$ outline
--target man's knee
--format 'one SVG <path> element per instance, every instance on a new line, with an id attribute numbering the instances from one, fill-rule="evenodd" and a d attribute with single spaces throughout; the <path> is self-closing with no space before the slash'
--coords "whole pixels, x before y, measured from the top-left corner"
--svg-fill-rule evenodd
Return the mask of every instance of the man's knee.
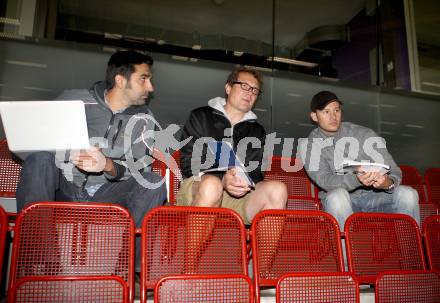
<path id="1" fill-rule="evenodd" d="M 269 195 L 269 199 L 271 206 L 272 209 L 284 209 L 286 205 L 288 197 L 288 194 L 287 187 L 284 183 L 277 181 L 267 181 L 267 189 L 269 192 L 268 197 Z"/>
<path id="2" fill-rule="evenodd" d="M 264 181 L 257 184 L 258 188 L 257 189 L 259 193 L 258 195 L 262 195 L 264 197 L 262 200 L 264 204 L 261 209 L 284 209 L 286 205 L 288 197 L 287 186 L 283 183 L 279 181 Z"/>
<path id="3" fill-rule="evenodd" d="M 220 201 L 222 197 L 224 189 L 221 179 L 215 176 L 211 175 L 204 175 L 198 185 L 195 193 L 194 197 L 196 201 L 194 201 L 196 205 L 200 206 L 215 207 L 220 205 Z"/>
<path id="4" fill-rule="evenodd" d="M 154 172 L 143 172 L 142 175 L 143 178 L 148 181 L 154 184 L 164 184 L 165 182 L 165 177 L 163 177 L 160 175 Z"/>
<path id="5" fill-rule="evenodd" d="M 332 215 L 337 221 L 339 225 L 341 230 L 343 230 L 346 219 L 353 213 L 353 210 L 349 194 L 347 190 L 341 188 L 337 188 L 328 192 L 326 198 L 322 201 L 323 203 L 324 211 Z"/>
<path id="6" fill-rule="evenodd" d="M 132 184 L 132 190 L 131 190 L 134 195 L 138 195 L 142 197 L 149 196 L 156 196 L 160 200 L 165 200 L 167 195 L 167 191 L 164 178 L 157 174 L 152 172 L 144 172 L 141 174 L 142 178 L 140 181 L 138 178 L 131 177 L 130 182 L 134 182 Z"/>
<path id="7" fill-rule="evenodd" d="M 342 188 L 338 188 L 328 192 L 324 202 L 324 207 L 326 211 L 330 211 L 334 212 L 343 209 L 341 210 L 348 208 L 349 205 L 351 209 L 351 206 L 350 197 L 348 191 Z"/>
<path id="8" fill-rule="evenodd" d="M 55 165 L 55 157 L 52 153 L 44 151 L 39 151 L 41 152 L 36 152 L 29 155 L 26 159 L 24 165 L 30 166 L 35 165 L 39 165 L 44 164 L 44 166 L 49 165 Z"/>
<path id="9" fill-rule="evenodd" d="M 54 155 L 48 152 L 43 151 L 30 154 L 26 159 L 23 165 L 20 175 L 20 180 L 19 187 L 26 186 L 30 184 L 35 184 L 36 181 L 39 184 L 43 183 L 46 184 L 56 182 L 59 175 L 60 169 L 57 167 L 55 157 Z"/>
<path id="10" fill-rule="evenodd" d="M 419 197 L 418 192 L 414 189 L 408 186 L 401 185 L 401 186 L 396 187 L 394 193 L 393 193 L 395 200 L 398 204 L 400 208 L 413 209 L 411 208 L 418 207 L 419 200 Z"/>

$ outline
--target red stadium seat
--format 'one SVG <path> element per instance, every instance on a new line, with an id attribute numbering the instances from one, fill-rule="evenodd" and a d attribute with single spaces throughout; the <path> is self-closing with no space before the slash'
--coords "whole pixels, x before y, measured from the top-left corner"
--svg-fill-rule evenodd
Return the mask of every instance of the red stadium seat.
<path id="1" fill-rule="evenodd" d="M 141 302 L 146 302 L 146 293 L 148 289 L 154 289 L 156 282 L 165 276 L 173 275 L 192 274 L 247 274 L 246 235 L 244 224 L 240 216 L 232 210 L 223 208 L 164 206 L 156 208 L 146 215 L 143 222 L 141 235 L 142 239 L 141 297 Z"/>
<path id="2" fill-rule="evenodd" d="M 426 199 L 425 191 L 424 188 L 422 178 L 419 172 L 415 167 L 406 165 L 400 165 L 402 172 L 402 180 L 401 184 L 404 185 L 410 186 L 417 190 L 419 195 L 420 217 L 421 225 L 424 221 L 429 216 L 437 214 L 437 205 L 433 204 L 431 200 Z"/>
<path id="3" fill-rule="evenodd" d="M 429 217 L 433 215 L 437 215 L 438 213 L 438 209 L 437 204 L 431 203 L 422 203 L 424 204 L 419 204 L 420 210 L 420 217 L 421 225 L 423 225 L 424 221 Z"/>
<path id="4" fill-rule="evenodd" d="M 169 203 L 173 205 L 177 204 L 176 203 L 176 197 L 180 187 L 180 184 L 183 179 L 183 177 L 180 170 L 180 151 L 175 151 L 172 156 L 172 158 L 168 164 L 169 165 L 167 165 L 170 170 L 169 194 Z"/>
<path id="5" fill-rule="evenodd" d="M 288 191 L 288 199 L 286 209 L 295 210 L 320 210 L 320 204 L 318 196 L 318 189 L 311 181 L 304 169 L 301 163 L 295 163 L 300 160 L 296 158 L 273 156 L 271 162 L 270 168 L 265 173 L 265 180 L 277 180 L 286 184 Z M 290 168 L 289 167 L 294 165 L 300 167 L 300 169 Z"/>
<path id="6" fill-rule="evenodd" d="M 163 177 L 167 176 L 166 175 L 166 168 L 167 168 L 166 164 L 166 160 L 164 156 L 159 150 L 155 149 L 153 154 L 154 160 L 151 166 L 152 171 Z"/>
<path id="7" fill-rule="evenodd" d="M 401 165 L 399 166 L 402 171 L 402 179 L 401 184 L 404 185 L 410 186 L 417 190 L 417 191 L 419 195 L 419 203 L 426 203 L 425 191 L 424 190 L 422 178 L 419 172 L 416 167 L 405 165 Z"/>
<path id="8" fill-rule="evenodd" d="M 2 207 L 0 205 L 0 273 L 3 273 L 2 268 L 5 249 L 7 235 L 8 229 L 8 219 L 6 213 Z M 0 277 L 1 279 L 1 274 Z"/>
<path id="9" fill-rule="evenodd" d="M 424 178 L 428 196 L 428 201 L 435 204 L 438 208 L 440 205 L 440 168 L 428 168 L 425 172 Z"/>
<path id="10" fill-rule="evenodd" d="M 20 279 L 15 285 L 9 297 L 10 302 L 23 303 L 60 302 L 94 302 L 111 303 L 130 302 L 128 297 L 129 291 L 128 286 L 121 277 L 113 276 L 91 277 L 60 277 L 54 276 L 50 277 L 43 276 L 39 277 L 28 277 Z"/>
<path id="11" fill-rule="evenodd" d="M 39 202 L 30 205 L 23 209 L 17 217 L 9 282 L 9 291 L 16 289 L 19 282 L 30 277 L 97 277 L 120 276 L 129 290 L 129 301 L 133 302 L 134 282 L 134 222 L 127 210 L 117 205 L 93 203 L 57 202 Z M 68 288 L 70 283 L 61 283 Z M 53 283 L 48 283 L 47 287 L 52 287 Z"/>
<path id="12" fill-rule="evenodd" d="M 422 233 L 424 238 L 425 248 L 427 256 L 428 261 L 428 265 L 430 269 L 440 270 L 440 215 L 433 215 L 435 216 L 428 217 L 423 224 L 423 228 Z"/>
<path id="13" fill-rule="evenodd" d="M 288 273 L 327 272 L 343 272 L 343 262 L 339 227 L 335 219 L 330 215 L 324 212 L 316 211 L 270 210 L 266 210 L 257 214 L 252 223 L 251 232 L 253 267 L 257 302 L 260 298 L 260 287 L 270 286 L 274 287 L 281 276 Z"/>
<path id="14" fill-rule="evenodd" d="M 396 303 L 394 302 L 404 303 L 423 302 L 427 303 L 431 302 L 433 303 L 440 302 L 440 276 L 438 272 L 428 271 L 393 271 L 389 272 L 383 272 L 378 275 L 375 285 L 376 303 Z"/>
<path id="15" fill-rule="evenodd" d="M 357 282 L 351 273 L 306 273 L 302 274 L 294 273 L 283 275 L 278 281 L 276 293 L 276 303 L 291 303 L 298 302 L 319 303 L 323 302 L 342 303 L 360 303 L 359 287 Z"/>
<path id="16" fill-rule="evenodd" d="M 6 139 L 2 139 L 4 140 L 0 140 L 0 197 L 11 198 L 15 198 L 17 185 L 19 180 L 21 169 L 21 163 L 9 150 Z"/>
<path id="17" fill-rule="evenodd" d="M 361 283 L 374 283 L 377 275 L 380 271 L 395 270 L 421 270 L 425 269 L 425 265 L 420 234 L 418 226 L 414 219 L 409 216 L 401 214 L 365 213 L 355 213 L 348 218 L 345 224 L 345 231 L 347 255 L 349 270 L 354 273 Z"/>
<path id="18" fill-rule="evenodd" d="M 253 290 L 251 281 L 249 277 L 245 275 L 187 275 L 185 276 L 171 276 L 163 278 L 158 282 L 155 288 L 155 303 L 162 303 L 175 302 L 184 303 L 210 303 L 214 302 L 231 303 L 253 303 Z"/>

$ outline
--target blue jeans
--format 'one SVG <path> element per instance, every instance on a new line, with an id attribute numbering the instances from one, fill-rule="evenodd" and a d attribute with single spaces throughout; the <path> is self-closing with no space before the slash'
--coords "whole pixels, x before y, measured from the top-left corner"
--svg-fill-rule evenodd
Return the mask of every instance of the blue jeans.
<path id="1" fill-rule="evenodd" d="M 68 202 L 72 201 L 81 202 L 103 202 L 117 204 L 127 208 L 134 220 L 136 227 L 140 228 L 145 214 L 153 208 L 162 205 L 166 199 L 167 195 L 165 184 L 155 189 L 145 188 L 132 177 L 122 181 L 107 182 L 100 187 L 93 196 L 89 196 L 86 190 L 66 180 L 62 172 L 55 164 L 55 158 L 53 154 L 46 152 L 40 152 L 29 155 L 23 165 L 16 193 L 17 209 L 19 211 L 28 203 L 42 201 L 59 201 Z M 152 183 L 160 182 L 161 177 L 154 173 L 150 172 L 143 172 L 142 175 L 144 179 Z M 140 270 L 140 239 L 136 238 L 136 271 Z"/>
<path id="2" fill-rule="evenodd" d="M 356 212 L 371 212 L 394 213 L 400 213 L 408 215 L 415 219 L 420 226 L 420 219 L 418 199 L 419 199 L 417 191 L 410 187 L 401 185 L 401 186 L 396 187 L 392 193 L 388 193 L 383 191 L 363 191 L 354 195 L 350 195 L 347 190 L 341 188 L 335 189 L 327 193 L 327 195 L 323 201 L 324 210 L 334 216 L 339 224 L 341 230 L 343 230 L 346 219 L 352 214 Z"/>

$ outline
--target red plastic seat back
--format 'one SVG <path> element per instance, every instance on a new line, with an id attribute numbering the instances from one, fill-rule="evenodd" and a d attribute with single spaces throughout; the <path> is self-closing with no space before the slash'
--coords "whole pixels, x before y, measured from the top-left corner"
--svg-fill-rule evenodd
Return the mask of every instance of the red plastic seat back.
<path id="1" fill-rule="evenodd" d="M 16 225 L 10 275 L 10 289 L 22 278 L 34 276 L 55 276 L 59 277 L 82 276 L 120 276 L 130 289 L 130 296 L 132 300 L 134 281 L 134 222 L 127 210 L 117 205 L 94 203 L 56 202 L 38 202 L 30 205 L 22 210 L 17 218 Z"/>
<path id="2" fill-rule="evenodd" d="M 60 302 L 94 302 L 111 303 L 130 302 L 128 297 L 129 291 L 127 284 L 119 277 L 114 276 L 100 277 L 57 277 L 31 277 L 20 279 L 16 284 L 10 295 L 10 302 L 23 303 Z"/>
<path id="3" fill-rule="evenodd" d="M 235 212 L 229 209 L 223 208 L 191 207 L 165 206 L 154 209 L 145 216 L 142 228 L 142 256 L 143 260 L 141 272 L 141 295 L 145 293 L 145 289 L 153 289 L 158 280 L 165 276 L 187 274 L 247 274 L 246 239 L 246 231 L 241 217 Z"/>
<path id="4" fill-rule="evenodd" d="M 3 207 L 0 206 L 0 274 L 2 271 L 3 262 L 5 247 L 6 240 L 8 229 L 8 220 L 7 215 L 3 208 Z M 1 283 L 1 278 L 0 281 Z"/>
<path id="5" fill-rule="evenodd" d="M 437 204 L 433 203 L 422 203 L 424 204 L 419 204 L 420 215 L 420 219 L 422 226 L 428 217 L 429 218 L 431 216 L 439 214 L 438 213 L 438 211 Z"/>
<path id="6" fill-rule="evenodd" d="M 428 201 L 435 204 L 438 208 L 440 205 L 440 168 L 430 168 L 426 170 L 424 178 L 425 178 L 425 182 L 427 190 L 428 197 Z"/>
<path id="7" fill-rule="evenodd" d="M 180 184 L 183 179 L 183 177 L 180 171 L 180 151 L 175 151 L 172 156 L 171 162 L 167 165 L 170 170 L 169 194 L 169 202 L 174 205 L 176 204 L 176 197 L 180 187 Z"/>
<path id="8" fill-rule="evenodd" d="M 377 278 L 375 287 L 376 297 L 375 303 L 391 303 L 400 302 L 404 303 L 421 302 L 440 302 L 440 277 L 438 272 L 428 271 L 392 271 L 381 273 Z"/>
<path id="9" fill-rule="evenodd" d="M 286 205 L 286 209 L 289 210 L 320 210 L 321 206 L 319 200 L 313 197 L 299 197 L 289 196 Z"/>
<path id="10" fill-rule="evenodd" d="M 282 157 L 278 156 L 273 156 L 270 168 L 268 167 L 265 173 L 265 180 L 277 180 L 285 183 L 288 189 L 288 195 L 292 196 L 315 197 L 315 188 L 311 182 L 302 165 L 299 158 Z"/>
<path id="11" fill-rule="evenodd" d="M 359 288 L 356 279 L 349 273 L 309 273 L 305 274 L 288 274 L 281 277 L 277 284 L 276 297 L 276 303 L 306 302 L 311 303 L 331 302 L 336 303 L 357 303 L 360 301 Z"/>
<path id="12" fill-rule="evenodd" d="M 374 283 L 377 275 L 380 271 L 395 270 L 421 270 L 425 269 L 420 233 L 417 223 L 409 216 L 401 214 L 365 213 L 355 213 L 348 218 L 345 224 L 345 229 L 347 256 L 350 271 L 353 271 L 361 283 Z"/>
<path id="13" fill-rule="evenodd" d="M 153 172 L 163 177 L 165 177 L 166 173 L 166 165 L 162 162 L 159 160 L 157 160 L 155 159 L 152 164 L 151 166 L 152 172 Z"/>
<path id="14" fill-rule="evenodd" d="M 155 303 L 162 303 L 174 302 L 185 303 L 192 303 L 196 302 L 205 303 L 217 302 L 232 303 L 253 303 L 253 291 L 251 282 L 249 277 L 244 275 L 188 275 L 186 276 L 172 276 L 161 279 L 157 284 L 155 290 Z"/>
<path id="15" fill-rule="evenodd" d="M 0 141 L 0 197 L 15 198 L 17 185 L 19 180 L 21 169 L 21 163 L 9 150 L 7 143 L 8 142 L 4 139 Z"/>
<path id="16" fill-rule="evenodd" d="M 423 225 L 423 232 L 426 254 L 427 254 L 428 264 L 430 269 L 440 270 L 440 215 L 433 215 L 435 216 L 428 217 L 425 221 Z"/>
<path id="17" fill-rule="evenodd" d="M 258 299 L 260 286 L 275 286 L 281 276 L 288 273 L 321 272 L 336 272 L 343 271 L 343 263 L 339 227 L 334 218 L 325 212 L 315 211 L 270 210 L 266 210 L 257 214 L 252 223 L 251 233 L 252 237 L 252 253 L 256 294 Z"/>
<path id="18" fill-rule="evenodd" d="M 422 204 L 427 202 L 426 200 L 424 188 L 422 178 L 419 172 L 416 167 L 405 165 L 401 165 L 399 166 L 402 171 L 402 179 L 401 184 L 404 185 L 410 186 L 417 190 L 417 191 L 419 195 L 419 203 Z"/>
<path id="19" fill-rule="evenodd" d="M 320 204 L 318 196 L 318 189 L 311 181 L 304 169 L 299 158 L 282 157 L 278 156 L 273 156 L 271 160 L 271 164 L 265 173 L 265 180 L 275 180 L 280 181 L 286 185 L 288 190 L 288 199 L 286 209 L 293 210 L 320 210 Z"/>

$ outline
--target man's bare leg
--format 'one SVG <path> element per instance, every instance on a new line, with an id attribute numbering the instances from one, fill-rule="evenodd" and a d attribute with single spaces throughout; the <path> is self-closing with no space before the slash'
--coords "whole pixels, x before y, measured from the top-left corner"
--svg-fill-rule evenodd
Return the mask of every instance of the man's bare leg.
<path id="1" fill-rule="evenodd" d="M 208 214 L 204 215 L 196 214 L 191 214 L 188 219 L 188 228 L 187 237 L 187 242 L 185 263 L 184 272 L 187 274 L 199 273 L 197 268 L 199 260 L 202 256 L 212 234 L 214 228 L 216 217 Z M 203 175 L 200 181 L 195 181 L 192 188 L 193 192 L 193 201 L 191 201 L 191 206 L 208 207 L 220 207 L 223 191 L 222 181 L 218 177 L 210 175 Z"/>
<path id="2" fill-rule="evenodd" d="M 250 192 L 249 202 L 246 208 L 247 215 L 250 222 L 251 222 L 257 213 L 263 210 L 270 209 L 285 209 L 286 204 L 288 195 L 287 192 L 287 188 L 285 184 L 279 181 L 260 181 L 256 186 L 254 191 Z"/>
<path id="3" fill-rule="evenodd" d="M 256 214 L 261 211 L 269 209 L 285 209 L 288 197 L 286 185 L 279 181 L 262 181 L 257 184 L 255 190 L 250 193 L 251 197 L 248 201 L 247 210 L 248 219 L 252 221 Z M 282 235 L 284 224 L 284 219 L 282 219 L 272 223 L 270 229 L 273 237 L 267 237 L 265 240 L 265 245 L 274 253 L 270 256 L 260 261 L 260 270 L 269 272 L 271 267 Z"/>

